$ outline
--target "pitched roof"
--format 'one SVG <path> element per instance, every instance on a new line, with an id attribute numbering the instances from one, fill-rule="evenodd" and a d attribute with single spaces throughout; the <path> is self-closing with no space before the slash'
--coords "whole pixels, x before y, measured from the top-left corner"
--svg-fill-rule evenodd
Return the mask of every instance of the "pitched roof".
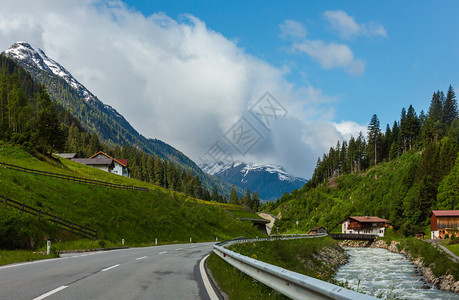
<path id="1" fill-rule="evenodd" d="M 106 156 L 108 158 L 113 159 L 118 163 L 125 167 L 128 167 L 128 160 L 126 159 L 117 159 L 110 156 L 102 151 L 100 151 L 90 157 L 88 158 L 91 159 L 92 159 L 100 154 Z"/>
<path id="2" fill-rule="evenodd" d="M 455 216 L 459 216 L 459 210 L 434 210 L 433 209 L 432 214 L 438 217 L 441 216 L 439 217 Z"/>
<path id="3" fill-rule="evenodd" d="M 358 222 L 363 223 L 388 223 L 388 220 L 373 216 L 351 216 L 346 219 L 352 219 Z M 344 219 L 343 223 L 345 221 Z"/>
<path id="4" fill-rule="evenodd" d="M 126 167 L 128 166 L 128 160 L 126 159 L 117 159 L 115 158 L 114 160 L 123 166 Z"/>
<path id="5" fill-rule="evenodd" d="M 74 159 L 70 159 L 73 161 L 86 165 L 110 165 L 113 163 L 113 159 L 105 158 L 98 159 L 82 158 L 78 158 Z"/>
<path id="6" fill-rule="evenodd" d="M 99 155 L 100 154 L 101 154 L 107 157 L 107 158 L 111 158 L 112 160 L 112 157 L 102 151 L 100 151 L 95 154 L 89 157 L 89 159 L 91 159 Z"/>
<path id="7" fill-rule="evenodd" d="M 53 154 L 62 158 L 69 159 L 71 159 L 76 158 L 77 154 L 75 153 L 55 153 Z"/>

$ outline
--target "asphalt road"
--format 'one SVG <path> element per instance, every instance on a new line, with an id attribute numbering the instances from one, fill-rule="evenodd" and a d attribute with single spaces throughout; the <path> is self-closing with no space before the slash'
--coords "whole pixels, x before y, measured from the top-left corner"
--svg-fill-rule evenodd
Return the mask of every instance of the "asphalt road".
<path id="1" fill-rule="evenodd" d="M 36 262 L 9 265 L 0 267 L 0 299 L 122 299 L 209 299 L 203 284 L 199 270 L 199 263 L 201 259 L 211 252 L 214 243 L 198 243 L 194 244 L 185 244 L 126 249 L 100 252 L 90 252 L 78 254 L 68 254 L 61 258 Z"/>

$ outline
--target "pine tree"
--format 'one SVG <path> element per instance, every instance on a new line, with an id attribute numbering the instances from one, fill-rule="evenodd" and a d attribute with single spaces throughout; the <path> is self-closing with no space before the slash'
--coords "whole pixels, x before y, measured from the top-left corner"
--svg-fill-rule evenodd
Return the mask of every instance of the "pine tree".
<path id="1" fill-rule="evenodd" d="M 458 118 L 458 109 L 457 102 L 454 90 L 450 84 L 447 94 L 443 109 L 442 121 L 447 129 L 450 126 L 454 119 Z"/>
<path id="2" fill-rule="evenodd" d="M 254 211 L 258 211 L 258 209 L 260 206 L 260 200 L 257 192 L 255 191 L 252 195 L 252 207 L 251 207 Z"/>
<path id="3" fill-rule="evenodd" d="M 251 196 L 249 188 L 247 186 L 246 192 L 242 200 L 242 203 L 246 206 L 251 207 Z"/>
<path id="4" fill-rule="evenodd" d="M 214 201 L 218 201 L 218 197 L 219 195 L 217 187 L 214 185 L 211 196 L 211 200 Z"/>
<path id="5" fill-rule="evenodd" d="M 236 191 L 235 186 L 233 185 L 231 190 L 229 203 L 232 204 L 239 204 L 239 198 Z"/>
<path id="6" fill-rule="evenodd" d="M 368 139 L 369 139 L 368 143 L 370 144 L 374 151 L 374 165 L 378 164 L 377 163 L 377 155 L 378 145 L 380 137 L 381 132 L 380 129 L 380 123 L 378 118 L 376 114 L 374 114 L 368 126 Z"/>

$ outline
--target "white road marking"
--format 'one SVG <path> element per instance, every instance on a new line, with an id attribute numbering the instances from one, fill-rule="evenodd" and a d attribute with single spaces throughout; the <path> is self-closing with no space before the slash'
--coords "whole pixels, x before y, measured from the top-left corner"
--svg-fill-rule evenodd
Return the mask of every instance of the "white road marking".
<path id="1" fill-rule="evenodd" d="M 117 267 L 121 265 L 119 264 L 117 264 L 115 265 L 101 270 L 101 272 L 105 272 L 106 271 Z"/>
<path id="2" fill-rule="evenodd" d="M 66 288 L 68 286 L 63 286 L 59 287 L 55 289 L 40 296 L 33 299 L 31 300 L 40 300 L 44 299 L 49 296 L 62 290 Z"/>
<path id="3" fill-rule="evenodd" d="M 167 253 L 167 251 L 164 251 L 159 253 L 157 254 L 159 255 Z"/>
<path id="4" fill-rule="evenodd" d="M 190 248 L 190 249 L 195 248 L 198 246 L 193 246 L 191 247 Z"/>
<path id="5" fill-rule="evenodd" d="M 140 260 L 146 258 L 147 258 L 147 256 L 143 256 L 143 257 L 136 258 L 136 260 Z"/>
<path id="6" fill-rule="evenodd" d="M 184 250 L 182 249 L 184 248 L 180 248 L 176 249 L 176 251 Z"/>
<path id="7" fill-rule="evenodd" d="M 209 280 L 204 267 L 204 264 L 209 255 L 207 255 L 201 260 L 200 265 L 200 271 L 205 288 L 211 300 L 217 300 L 219 299 L 214 290 Z"/>

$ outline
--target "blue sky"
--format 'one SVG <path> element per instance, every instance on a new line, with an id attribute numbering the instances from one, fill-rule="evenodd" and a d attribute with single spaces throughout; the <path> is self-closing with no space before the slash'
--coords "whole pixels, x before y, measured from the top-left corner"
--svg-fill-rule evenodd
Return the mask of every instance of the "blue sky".
<path id="1" fill-rule="evenodd" d="M 458 83 L 459 55 L 459 19 L 457 15 L 459 4 L 455 1 L 281 1 L 125 1 L 129 6 L 147 15 L 162 12 L 179 21 L 183 14 L 191 14 L 206 23 L 207 27 L 234 41 L 248 53 L 279 67 L 288 66 L 292 72 L 287 78 L 298 86 L 310 84 L 322 90 L 324 94 L 337 100 L 332 105 L 336 111 L 335 121 L 352 120 L 364 126 L 368 123 L 374 112 L 379 116 L 382 126 L 393 121 L 399 117 L 402 107 L 407 107 L 412 103 L 418 114 L 422 109 L 427 110 L 431 96 L 435 90 L 446 90 L 450 84 L 455 88 Z M 291 53 L 291 41 L 280 37 L 281 31 L 280 26 L 287 20 L 297 21 L 305 28 L 306 38 L 331 43 L 345 44 L 351 49 L 355 58 L 363 60 L 366 68 L 361 75 L 351 75 L 341 68 L 325 69 L 316 61 L 305 53 Z M 359 24 L 377 23 L 385 29 L 387 36 L 367 36 L 359 34 L 343 39 L 323 15 L 327 11 L 343 11 Z"/>
<path id="2" fill-rule="evenodd" d="M 412 104 L 418 113 L 428 108 L 433 92 L 440 89 L 446 91 L 450 84 L 457 90 L 459 62 L 459 19 L 457 15 L 459 1 L 174 1 L 44 0 L 0 0 L 0 49 L 8 49 L 15 41 L 27 41 L 61 64 L 103 102 L 115 108 L 144 136 L 163 140 L 186 154 L 197 163 L 209 160 L 209 151 L 216 143 L 237 161 L 259 164 L 278 164 L 297 177 L 310 178 L 318 158 L 339 140 L 344 140 L 362 131 L 365 135 L 367 125 L 373 114 L 378 114 L 382 129 L 399 119 L 401 110 Z M 287 112 L 279 116 L 272 115 L 268 127 L 249 109 L 258 103 L 266 106 L 268 99 L 261 98 L 268 91 Z M 243 152 L 230 138 L 235 136 L 233 130 L 241 124 L 253 129 L 255 145 L 245 144 Z"/>

